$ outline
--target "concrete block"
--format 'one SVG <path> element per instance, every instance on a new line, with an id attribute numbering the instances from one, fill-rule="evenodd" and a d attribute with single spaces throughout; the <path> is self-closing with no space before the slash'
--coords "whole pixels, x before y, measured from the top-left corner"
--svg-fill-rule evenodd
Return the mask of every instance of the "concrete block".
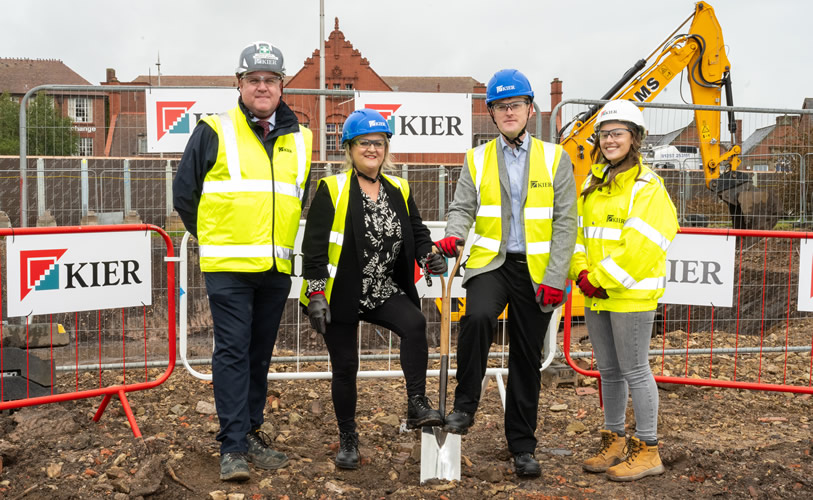
<path id="1" fill-rule="evenodd" d="M 52 338 L 54 347 L 69 345 L 69 337 L 62 324 L 56 323 L 52 325 L 48 323 L 33 323 L 28 326 L 28 344 L 26 344 L 26 325 L 14 325 L 4 324 L 2 329 L 3 335 L 3 347 L 15 347 L 24 349 L 28 346 L 30 348 L 41 348 L 50 347 Z"/>
<path id="2" fill-rule="evenodd" d="M 556 388 L 562 384 L 571 384 L 576 385 L 578 381 L 578 373 L 565 364 L 554 361 L 543 371 L 541 380 L 542 384 L 552 388 Z"/>
<path id="3" fill-rule="evenodd" d="M 42 386 L 33 381 L 24 378 L 19 376 L 4 376 L 8 374 L 3 373 L 3 401 L 9 401 L 51 395 L 51 387 Z M 58 392 L 54 389 L 54 395 Z"/>
<path id="4" fill-rule="evenodd" d="M 25 350 L 11 347 L 4 347 L 2 351 L 3 360 L 2 375 L 5 379 L 18 377 L 16 378 L 28 379 L 42 386 L 47 387 L 51 386 L 50 363 L 29 352 L 27 360 Z"/>
<path id="5" fill-rule="evenodd" d="M 57 226 L 55 218 L 50 211 L 46 209 L 43 215 L 37 218 L 36 225 L 38 227 L 53 227 Z"/>

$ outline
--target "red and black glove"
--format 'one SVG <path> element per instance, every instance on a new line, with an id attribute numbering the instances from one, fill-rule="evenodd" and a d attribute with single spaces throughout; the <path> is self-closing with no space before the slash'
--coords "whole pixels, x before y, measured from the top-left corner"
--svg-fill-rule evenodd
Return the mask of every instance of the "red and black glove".
<path id="1" fill-rule="evenodd" d="M 465 243 L 464 239 L 452 236 L 449 236 L 435 242 L 433 243 L 440 251 L 445 257 L 456 257 L 459 251 L 458 246 L 462 247 Z"/>
<path id="2" fill-rule="evenodd" d="M 587 277 L 589 273 L 587 270 L 582 270 L 579 274 L 576 282 L 582 293 L 589 298 L 596 298 L 607 299 L 608 297 L 606 290 L 599 286 L 599 288 L 591 284 Z"/>
<path id="3" fill-rule="evenodd" d="M 553 305 L 557 305 L 563 302 L 564 294 L 562 290 L 542 284 L 538 289 L 535 300 L 539 304 L 543 306 Z"/>
<path id="4" fill-rule="evenodd" d="M 430 274 L 437 275 L 442 275 L 446 273 L 448 269 L 447 265 L 446 260 L 440 253 L 429 253 L 426 258 L 425 264 L 425 268 Z"/>

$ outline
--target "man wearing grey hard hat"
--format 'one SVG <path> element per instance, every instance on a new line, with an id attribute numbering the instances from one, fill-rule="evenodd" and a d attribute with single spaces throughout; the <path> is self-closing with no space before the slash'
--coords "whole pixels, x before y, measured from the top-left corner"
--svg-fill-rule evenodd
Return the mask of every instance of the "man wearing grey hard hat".
<path id="1" fill-rule="evenodd" d="M 288 465 L 288 457 L 270 447 L 271 438 L 260 430 L 267 396 L 267 375 L 281 317 L 290 289 L 294 242 L 309 183 L 313 133 L 299 123 L 294 113 L 282 99 L 285 60 L 280 50 L 267 42 L 259 41 L 248 45 L 241 52 L 236 73 L 239 96 L 236 108 L 202 118 L 189 139 L 173 183 L 174 205 L 186 228 L 199 241 L 200 267 L 203 272 L 213 321 L 215 346 L 212 361 L 214 396 L 220 424 L 220 479 L 228 481 L 244 481 L 250 478 L 248 462 L 261 469 L 277 469 Z"/>

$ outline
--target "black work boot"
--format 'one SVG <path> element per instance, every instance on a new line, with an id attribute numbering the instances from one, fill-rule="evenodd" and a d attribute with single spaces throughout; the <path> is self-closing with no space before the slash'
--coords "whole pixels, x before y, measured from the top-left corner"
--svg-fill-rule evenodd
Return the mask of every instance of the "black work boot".
<path id="1" fill-rule="evenodd" d="M 432 409 L 431 404 L 425 395 L 413 395 L 408 398 L 407 419 L 407 428 L 412 429 L 427 426 L 439 426 L 443 425 L 443 417 L 438 410 Z"/>
<path id="2" fill-rule="evenodd" d="M 528 452 L 514 453 L 514 462 L 516 475 L 519 477 L 525 477 L 529 478 L 534 477 L 539 477 L 541 474 L 541 469 L 533 454 Z"/>
<path id="3" fill-rule="evenodd" d="M 474 422 L 474 414 L 455 409 L 450 414 L 446 416 L 445 423 L 443 430 L 454 434 L 465 435 Z"/>
<path id="4" fill-rule="evenodd" d="M 270 445 L 272 441 L 270 437 L 265 432 L 257 430 L 247 434 L 248 450 L 246 454 L 247 459 L 255 466 L 262 469 L 272 470 L 282 468 L 288 466 L 288 457 L 283 453 L 272 449 Z"/>
<path id="5" fill-rule="evenodd" d="M 336 466 L 343 469 L 349 469 L 353 470 L 359 468 L 359 451 L 358 446 L 359 442 L 358 437 L 358 433 L 354 432 L 340 432 L 340 446 L 335 461 Z"/>
<path id="6" fill-rule="evenodd" d="M 222 454 L 220 460 L 220 479 L 223 481 L 245 481 L 250 478 L 249 467 L 244 453 L 236 453 L 235 452 Z"/>

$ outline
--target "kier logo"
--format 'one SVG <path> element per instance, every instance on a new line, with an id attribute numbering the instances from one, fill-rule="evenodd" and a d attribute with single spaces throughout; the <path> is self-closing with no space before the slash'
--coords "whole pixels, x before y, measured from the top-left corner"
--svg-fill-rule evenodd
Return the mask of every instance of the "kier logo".
<path id="1" fill-rule="evenodd" d="M 44 250 L 36 250 L 20 251 L 20 281 L 21 287 L 20 300 L 24 299 L 32 290 L 55 290 L 59 288 L 59 265 L 57 262 L 68 249 L 46 249 Z"/>
<path id="2" fill-rule="evenodd" d="M 190 131 L 190 117 L 188 110 L 194 105 L 196 101 L 158 101 L 156 104 L 156 111 L 157 139 L 160 140 L 166 133 L 175 134 L 188 134 Z"/>
<path id="3" fill-rule="evenodd" d="M 390 131 L 393 132 L 395 131 L 395 119 L 394 114 L 401 106 L 401 104 L 366 104 L 364 108 L 373 109 L 379 112 L 389 125 Z"/>

